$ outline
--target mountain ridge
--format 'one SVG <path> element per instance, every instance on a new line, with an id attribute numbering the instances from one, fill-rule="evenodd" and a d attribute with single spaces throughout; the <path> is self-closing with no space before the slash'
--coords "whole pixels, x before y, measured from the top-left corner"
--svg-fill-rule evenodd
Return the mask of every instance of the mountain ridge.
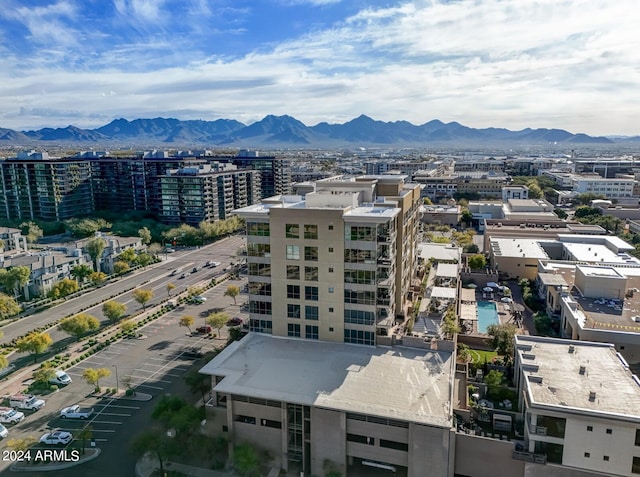
<path id="1" fill-rule="evenodd" d="M 39 130 L 17 131 L 0 127 L 0 144 L 21 144 L 37 142 L 92 143 L 143 143 L 158 142 L 177 145 L 182 144 L 202 144 L 226 146 L 287 146 L 308 147 L 370 145 L 410 145 L 442 143 L 463 143 L 468 142 L 488 144 L 496 142 L 507 142 L 517 144 L 546 144 L 555 143 L 578 144 L 613 144 L 615 140 L 602 136 L 591 136 L 581 133 L 572 133 L 562 129 L 528 128 L 517 131 L 495 127 L 476 129 L 454 122 L 445 123 L 437 119 L 418 125 L 402 120 L 388 122 L 377 120 L 363 114 L 342 124 L 322 122 L 310 127 L 290 115 L 268 115 L 259 121 L 246 125 L 234 119 L 200 120 L 185 120 L 158 117 L 150 119 L 141 118 L 132 120 L 118 118 L 103 126 L 93 129 L 82 129 L 72 125 L 62 128 L 43 128 Z"/>

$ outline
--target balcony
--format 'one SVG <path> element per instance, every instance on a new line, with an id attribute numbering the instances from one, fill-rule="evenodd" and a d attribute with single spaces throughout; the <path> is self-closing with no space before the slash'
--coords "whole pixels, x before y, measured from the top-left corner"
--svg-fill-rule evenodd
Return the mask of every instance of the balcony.
<path id="1" fill-rule="evenodd" d="M 511 454 L 513 459 L 522 461 L 545 465 L 547 461 L 546 455 L 542 454 L 537 454 L 529 452 L 519 451 L 515 451 Z"/>
<path id="2" fill-rule="evenodd" d="M 529 433 L 532 434 L 546 436 L 547 434 L 547 427 L 530 425 L 532 426 L 529 426 Z"/>

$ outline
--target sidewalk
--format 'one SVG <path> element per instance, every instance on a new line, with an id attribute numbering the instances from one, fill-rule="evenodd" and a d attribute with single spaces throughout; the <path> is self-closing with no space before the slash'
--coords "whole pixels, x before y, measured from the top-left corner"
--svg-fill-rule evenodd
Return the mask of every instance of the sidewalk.
<path id="1" fill-rule="evenodd" d="M 226 472 L 211 470 L 169 461 L 164 463 L 163 467 L 165 471 L 176 471 L 191 477 L 231 477 L 235 475 L 233 472 Z M 159 463 L 157 459 L 148 455 L 138 460 L 135 467 L 135 473 L 136 477 L 150 477 L 153 473 L 155 469 L 159 468 Z"/>

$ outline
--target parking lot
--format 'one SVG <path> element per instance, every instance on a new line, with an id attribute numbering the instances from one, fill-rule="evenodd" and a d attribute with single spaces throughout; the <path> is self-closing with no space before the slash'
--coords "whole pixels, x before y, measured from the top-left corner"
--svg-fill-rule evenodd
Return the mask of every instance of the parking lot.
<path id="1" fill-rule="evenodd" d="M 227 286 L 233 284 L 243 289 L 246 279 L 225 282 L 202 293 L 206 300 L 202 303 L 183 304 L 139 329 L 142 337 L 125 339 L 111 345 L 66 371 L 73 381 L 70 385 L 61 388 L 58 392 L 45 396 L 45 408 L 27 416 L 25 420 L 14 426 L 8 426 L 11 439 L 29 436 L 39 439 L 41 435 L 54 429 L 69 431 L 75 436 L 88 424 L 92 427 L 93 441 L 102 451 L 101 457 L 76 468 L 50 473 L 50 475 L 104 475 L 104 456 L 111 456 L 115 474 L 122 473 L 122 467 L 116 465 L 126 456 L 131 462 L 135 462 L 129 451 L 129 442 L 138 429 L 143 429 L 151 423 L 150 414 L 158 397 L 182 388 L 181 395 L 186 395 L 193 403 L 198 397 L 185 393 L 184 374 L 194 367 L 194 361 L 197 357 L 226 343 L 227 329 L 225 325 L 220 337 L 196 333 L 194 328 L 204 324 L 205 316 L 212 311 L 225 310 L 231 318 L 236 317 L 246 318 L 246 313 L 241 311 L 241 305 L 246 299 L 246 295 L 237 296 L 237 303 L 230 297 L 223 296 Z M 152 396 L 149 402 L 124 399 L 115 399 L 110 395 L 94 396 L 93 389 L 82 377 L 83 372 L 90 368 L 108 368 L 112 374 L 100 380 L 102 390 L 113 388 L 125 389 L 124 382 L 130 378 L 130 386 L 140 392 Z M 94 408 L 94 414 L 87 420 L 59 418 L 59 409 L 76 403 L 85 408 Z M 191 334 L 187 328 L 179 326 L 179 319 L 185 315 L 193 316 L 195 321 Z M 11 463 L 0 463 L 0 470 L 5 469 Z M 194 369 L 201 367 L 202 361 Z"/>

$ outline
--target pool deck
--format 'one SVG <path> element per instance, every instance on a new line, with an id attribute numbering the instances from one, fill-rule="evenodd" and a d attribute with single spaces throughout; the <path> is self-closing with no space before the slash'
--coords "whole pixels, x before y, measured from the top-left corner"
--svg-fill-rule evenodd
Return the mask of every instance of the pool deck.
<path id="1" fill-rule="evenodd" d="M 513 319 L 510 304 L 501 302 L 499 299 L 497 300 L 489 298 L 487 293 L 483 292 L 482 290 L 476 289 L 476 314 L 477 312 L 477 302 L 488 302 L 496 304 L 497 317 L 500 325 L 501 324 L 513 323 Z M 487 336 L 487 334 L 479 331 L 478 326 L 478 319 L 474 320 L 464 320 L 463 323 L 466 330 L 462 334 L 476 336 Z"/>

